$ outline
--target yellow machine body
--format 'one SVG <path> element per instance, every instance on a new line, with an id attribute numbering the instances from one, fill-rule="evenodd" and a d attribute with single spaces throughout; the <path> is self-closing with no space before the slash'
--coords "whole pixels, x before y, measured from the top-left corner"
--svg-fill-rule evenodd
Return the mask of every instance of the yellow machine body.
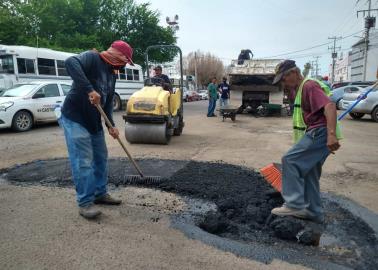
<path id="1" fill-rule="evenodd" d="M 139 114 L 140 115 L 145 115 L 170 116 L 176 116 L 181 105 L 181 90 L 179 89 L 172 94 L 168 91 L 159 86 L 145 86 L 140 90 L 136 92 L 132 95 L 128 101 L 127 106 L 127 115 Z"/>
<path id="2" fill-rule="evenodd" d="M 128 142 L 133 143 L 143 143 L 168 144 L 170 140 L 171 136 L 180 136 L 184 126 L 183 118 L 182 101 L 181 90 L 177 89 L 173 94 L 165 90 L 160 86 L 146 86 L 133 94 L 128 101 L 127 106 L 127 113 L 124 117 L 126 123 L 125 128 L 125 135 Z"/>

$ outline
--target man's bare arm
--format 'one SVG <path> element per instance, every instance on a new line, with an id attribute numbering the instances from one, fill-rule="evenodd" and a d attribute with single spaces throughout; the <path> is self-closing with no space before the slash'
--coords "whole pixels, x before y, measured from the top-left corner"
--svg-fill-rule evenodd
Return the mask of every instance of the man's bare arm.
<path id="1" fill-rule="evenodd" d="M 336 106 L 333 102 L 329 102 L 324 108 L 324 114 L 326 118 L 327 122 L 327 146 L 329 149 L 331 153 L 333 153 L 339 149 L 340 145 L 338 140 L 336 136 L 336 131 L 337 115 Z"/>

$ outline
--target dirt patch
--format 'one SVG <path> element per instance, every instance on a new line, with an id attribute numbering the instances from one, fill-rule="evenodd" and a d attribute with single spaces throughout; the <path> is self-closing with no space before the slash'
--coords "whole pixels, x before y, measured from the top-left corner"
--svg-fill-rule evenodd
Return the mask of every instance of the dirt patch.
<path id="1" fill-rule="evenodd" d="M 217 162 L 212 163 L 204 162 L 144 159 L 138 161 L 146 175 L 159 175 L 163 177 L 164 181 L 150 186 L 171 192 L 211 202 L 216 205 L 218 209 L 209 211 L 197 220 L 196 224 L 205 231 L 226 238 L 248 243 L 260 243 L 277 250 L 293 250 L 300 254 L 312 257 L 322 261 L 329 261 L 337 264 L 356 269 L 374 269 L 378 262 L 376 255 L 378 243 L 373 230 L 359 218 L 353 215 L 338 204 L 329 200 L 323 200 L 326 213 L 326 221 L 323 226 L 294 219 L 270 217 L 271 209 L 282 204 L 283 200 L 280 195 L 273 190 L 257 172 L 243 167 Z M 69 162 L 63 158 L 53 160 L 39 160 L 0 171 L 1 177 L 12 183 L 21 184 L 38 184 L 60 186 L 72 186 Z M 126 159 L 110 159 L 109 164 L 109 182 L 117 186 L 125 185 L 125 175 L 136 174 Z M 324 239 L 320 238 L 321 246 L 317 247 L 301 245 L 297 242 L 312 243 L 319 240 L 320 235 L 325 235 Z"/>

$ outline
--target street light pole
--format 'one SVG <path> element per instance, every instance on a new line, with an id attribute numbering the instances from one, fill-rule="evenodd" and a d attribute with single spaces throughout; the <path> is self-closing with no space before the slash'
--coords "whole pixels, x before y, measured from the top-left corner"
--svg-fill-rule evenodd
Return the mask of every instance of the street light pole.
<path id="1" fill-rule="evenodd" d="M 195 87 L 197 91 L 198 89 L 198 85 L 197 70 L 197 54 L 195 51 L 194 55 L 195 61 Z"/>

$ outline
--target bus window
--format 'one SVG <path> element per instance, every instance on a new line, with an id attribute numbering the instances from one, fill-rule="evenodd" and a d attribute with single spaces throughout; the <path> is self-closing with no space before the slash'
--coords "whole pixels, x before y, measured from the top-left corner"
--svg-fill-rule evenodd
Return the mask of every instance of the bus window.
<path id="1" fill-rule="evenodd" d="M 133 74 L 132 69 L 126 69 L 127 75 L 127 80 L 133 80 Z"/>
<path id="2" fill-rule="evenodd" d="M 35 74 L 35 70 L 34 61 L 33 59 L 25 59 L 26 65 L 26 69 L 27 73 L 30 73 Z"/>
<path id="3" fill-rule="evenodd" d="M 13 56 L 11 55 L 0 55 L 0 73 L 3 73 L 14 74 L 14 67 Z"/>
<path id="4" fill-rule="evenodd" d="M 126 80 L 125 67 L 122 67 L 119 71 L 120 79 L 122 80 Z"/>
<path id="5" fill-rule="evenodd" d="M 133 70 L 134 80 L 139 81 L 139 70 Z"/>
<path id="6" fill-rule="evenodd" d="M 38 71 L 40 75 L 56 75 L 55 62 L 53 59 L 38 58 Z"/>
<path id="7" fill-rule="evenodd" d="M 65 66 L 65 62 L 62 60 L 57 60 L 58 76 L 69 76 L 66 70 Z"/>
<path id="8" fill-rule="evenodd" d="M 17 58 L 18 73 L 21 74 L 35 74 L 34 61 L 31 59 Z"/>

